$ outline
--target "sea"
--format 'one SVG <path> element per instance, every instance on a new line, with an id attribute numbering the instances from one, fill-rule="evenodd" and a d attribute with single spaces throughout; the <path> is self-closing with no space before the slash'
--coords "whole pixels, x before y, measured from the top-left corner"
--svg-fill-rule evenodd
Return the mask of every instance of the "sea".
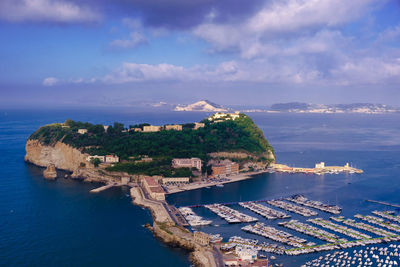
<path id="1" fill-rule="evenodd" d="M 0 266 L 190 266 L 189 253 L 183 249 L 169 247 L 158 240 L 143 225 L 153 222 L 150 212 L 132 204 L 128 188 L 114 188 L 94 195 L 88 191 L 100 185 L 63 178 L 52 181 L 44 180 L 42 174 L 43 168 L 24 162 L 25 143 L 30 134 L 42 125 L 70 119 L 108 125 L 119 121 L 127 125 L 146 122 L 156 125 L 199 121 L 210 114 L 205 113 L 179 112 L 148 110 L 136 110 L 125 108 L 94 108 L 90 109 L 21 109 L 0 110 Z M 400 204 L 400 114 L 305 114 L 283 113 L 247 113 L 262 130 L 275 151 L 277 162 L 292 166 L 311 167 L 322 161 L 329 165 L 343 165 L 347 163 L 364 170 L 364 174 L 335 174 L 317 175 L 272 173 L 258 175 L 253 178 L 219 187 L 206 188 L 169 195 L 166 201 L 179 207 L 202 204 L 271 199 L 301 194 L 310 199 L 341 206 L 343 210 L 341 215 L 352 218 L 356 213 L 367 214 L 374 210 L 392 210 L 399 213 L 397 209 L 365 201 L 368 199 Z M 196 229 L 209 233 L 220 233 L 225 240 L 234 235 L 275 243 L 270 240 L 246 233 L 240 229 L 244 224 L 229 225 L 205 208 L 193 208 L 197 214 L 213 221 L 212 225 Z M 328 252 L 299 256 L 279 256 L 272 262 L 286 266 L 299 266 Z M 231 207 L 256 217 L 264 223 L 317 243 L 322 242 L 279 226 L 276 221 L 269 221 L 236 205 Z M 305 222 L 306 218 L 291 214 L 293 218 Z M 329 218 L 329 214 L 318 211 L 320 217 Z"/>

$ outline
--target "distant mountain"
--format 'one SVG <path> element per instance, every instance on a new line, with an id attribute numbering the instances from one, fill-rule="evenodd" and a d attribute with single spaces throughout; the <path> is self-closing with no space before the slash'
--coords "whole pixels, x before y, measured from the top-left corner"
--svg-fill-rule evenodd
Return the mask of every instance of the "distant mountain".
<path id="1" fill-rule="evenodd" d="M 192 104 L 186 105 L 180 105 L 176 106 L 174 110 L 177 111 L 188 111 L 207 112 L 226 112 L 229 110 L 219 105 L 214 103 L 207 100 L 202 100 Z"/>
<path id="2" fill-rule="evenodd" d="M 371 114 L 392 113 L 396 113 L 400 112 L 400 109 L 386 105 L 382 104 L 361 103 L 345 104 L 334 104 L 330 105 L 318 104 L 312 104 L 297 102 L 292 102 L 288 103 L 282 103 L 274 104 L 267 110 L 264 112 L 282 112 L 305 113 L 362 113 Z"/>

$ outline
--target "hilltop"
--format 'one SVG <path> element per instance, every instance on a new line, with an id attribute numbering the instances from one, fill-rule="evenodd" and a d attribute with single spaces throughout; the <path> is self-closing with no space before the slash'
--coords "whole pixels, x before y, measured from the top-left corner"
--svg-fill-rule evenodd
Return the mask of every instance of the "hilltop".
<path id="1" fill-rule="evenodd" d="M 203 100 L 187 105 L 180 105 L 176 106 L 174 110 L 177 111 L 188 111 L 207 112 L 227 112 L 228 110 L 220 105 L 219 105 L 207 100 Z"/>

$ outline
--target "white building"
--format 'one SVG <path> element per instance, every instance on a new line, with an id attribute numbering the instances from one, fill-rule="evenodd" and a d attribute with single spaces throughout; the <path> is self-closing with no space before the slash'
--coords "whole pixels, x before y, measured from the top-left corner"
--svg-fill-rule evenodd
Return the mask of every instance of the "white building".
<path id="1" fill-rule="evenodd" d="M 100 160 L 100 162 L 105 162 L 105 156 L 93 155 L 95 156 L 88 156 L 86 159 L 89 163 L 91 160 L 96 158 Z"/>
<path id="2" fill-rule="evenodd" d="M 198 158 L 174 158 L 172 161 L 172 167 L 175 168 L 195 168 L 201 171 L 202 163 L 200 159 Z"/>
<path id="3" fill-rule="evenodd" d="M 315 166 L 316 169 L 321 169 L 325 168 L 325 162 L 319 162 L 321 163 L 316 163 Z"/>
<path id="4" fill-rule="evenodd" d="M 220 112 L 216 113 L 208 118 L 209 121 L 217 121 L 234 120 L 240 117 L 240 113 L 241 112 L 237 111 L 234 113 L 224 113 Z"/>
<path id="5" fill-rule="evenodd" d="M 106 155 L 105 158 L 105 162 L 108 163 L 115 163 L 119 162 L 119 157 L 115 155 Z"/>
<path id="6" fill-rule="evenodd" d="M 89 131 L 86 129 L 78 129 L 77 133 L 78 132 L 80 134 L 85 134 Z"/>
<path id="7" fill-rule="evenodd" d="M 236 246 L 235 251 L 239 261 L 255 261 L 257 258 L 258 251 L 255 249 L 250 247 L 242 246 Z"/>

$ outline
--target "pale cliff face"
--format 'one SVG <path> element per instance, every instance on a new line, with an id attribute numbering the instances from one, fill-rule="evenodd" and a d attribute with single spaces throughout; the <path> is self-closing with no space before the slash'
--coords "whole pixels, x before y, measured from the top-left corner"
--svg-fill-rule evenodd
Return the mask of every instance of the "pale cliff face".
<path id="1" fill-rule="evenodd" d="M 82 162 L 86 164 L 86 155 L 82 153 L 78 150 L 58 141 L 54 146 L 49 146 L 43 145 L 37 140 L 28 140 L 26 144 L 26 153 L 25 160 L 39 166 L 46 167 L 53 163 L 57 169 L 72 171 L 77 170 Z"/>

